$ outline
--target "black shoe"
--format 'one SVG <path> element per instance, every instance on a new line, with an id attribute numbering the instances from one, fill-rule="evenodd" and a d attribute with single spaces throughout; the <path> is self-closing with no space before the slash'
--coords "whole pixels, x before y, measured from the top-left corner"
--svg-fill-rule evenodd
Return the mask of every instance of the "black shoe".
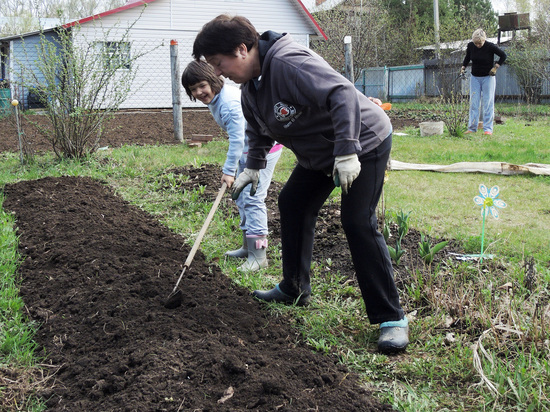
<path id="1" fill-rule="evenodd" d="M 408 321 L 406 326 L 395 326 L 390 324 L 393 322 L 386 322 L 391 325 L 385 326 L 382 323 L 380 330 L 380 336 L 378 342 L 378 351 L 385 354 L 394 354 L 405 350 L 409 342 L 409 332 Z"/>
<path id="2" fill-rule="evenodd" d="M 293 297 L 282 292 L 278 284 L 272 289 L 265 291 L 256 290 L 252 292 L 252 296 L 260 300 L 267 302 L 285 303 L 290 304 L 295 304 L 299 306 L 304 306 L 310 303 L 311 299 L 311 295 L 306 295 L 303 293 L 297 297 Z"/>

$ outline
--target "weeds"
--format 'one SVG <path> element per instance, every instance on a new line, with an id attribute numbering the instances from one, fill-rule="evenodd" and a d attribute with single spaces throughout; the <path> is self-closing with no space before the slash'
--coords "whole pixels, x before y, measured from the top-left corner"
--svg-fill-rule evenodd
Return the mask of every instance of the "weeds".
<path id="1" fill-rule="evenodd" d="M 469 113 L 469 103 L 464 98 L 461 93 L 451 91 L 446 100 L 441 102 L 441 106 L 440 115 L 441 119 L 445 124 L 450 135 L 456 137 L 464 137 L 464 133 L 467 129 L 467 125 Z"/>
<path id="2" fill-rule="evenodd" d="M 401 245 L 402 240 L 409 230 L 410 220 L 410 212 L 406 213 L 402 211 L 396 213 L 394 217 L 398 227 L 397 229 L 398 235 L 396 242 L 395 248 L 391 246 L 387 245 L 390 255 L 391 259 L 398 265 L 401 258 L 405 252 Z M 389 228 L 384 227 L 384 232 L 389 231 Z"/>

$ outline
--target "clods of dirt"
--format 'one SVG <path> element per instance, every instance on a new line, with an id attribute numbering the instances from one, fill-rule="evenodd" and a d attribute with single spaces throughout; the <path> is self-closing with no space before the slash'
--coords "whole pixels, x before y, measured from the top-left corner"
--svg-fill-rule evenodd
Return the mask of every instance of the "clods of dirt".
<path id="1" fill-rule="evenodd" d="M 80 177 L 59 177 L 20 182 L 6 186 L 4 208 L 15 214 L 23 262 L 19 270 L 22 278 L 21 292 L 28 315 L 39 326 L 36 337 L 40 353 L 55 375 L 54 384 L 40 393 L 51 411 L 246 411 L 388 411 L 393 409 L 376 401 L 351 373 L 333 358 L 316 353 L 299 342 L 299 336 L 284 319 L 269 316 L 262 305 L 251 297 L 248 290 L 237 287 L 213 264 L 207 264 L 200 249 L 180 285 L 184 295 L 183 306 L 173 310 L 164 308 L 163 302 L 173 288 L 189 250 L 184 239 L 170 231 L 151 216 L 123 200 L 100 182 Z M 220 174 L 216 169 L 216 185 Z"/>
<path id="2" fill-rule="evenodd" d="M 134 145 L 181 144 L 174 138 L 173 115 L 171 110 L 135 110 L 133 111 L 121 111 L 105 124 L 105 130 L 97 146 L 116 148 L 126 145 Z M 29 152 L 34 153 L 52 151 L 51 144 L 41 130 L 51 129 L 51 123 L 46 115 L 41 114 L 23 116 L 20 126 L 23 138 L 27 144 Z M 182 111 L 183 131 L 184 140 L 191 140 L 194 135 L 210 135 L 214 138 L 220 138 L 225 132 L 217 125 L 207 108 L 203 109 L 187 110 Z M 18 131 L 14 116 L 0 118 L 0 152 L 8 151 L 15 152 L 19 150 Z"/>

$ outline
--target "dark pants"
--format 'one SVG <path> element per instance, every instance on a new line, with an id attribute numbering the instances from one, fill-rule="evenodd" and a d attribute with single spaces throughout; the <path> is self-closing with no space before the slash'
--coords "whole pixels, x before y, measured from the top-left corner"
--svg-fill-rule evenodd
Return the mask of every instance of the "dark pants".
<path id="1" fill-rule="evenodd" d="M 394 281 L 391 261 L 385 241 L 377 226 L 376 207 L 381 195 L 385 172 L 391 149 L 391 135 L 376 149 L 360 157 L 361 171 L 346 195 L 342 195 L 341 208 L 341 221 L 347 239 L 361 292 L 366 306 L 367 314 L 371 323 L 400 320 L 404 315 Z M 282 291 L 292 296 L 296 297 L 302 293 L 307 295 L 311 293 L 310 280 L 310 269 L 312 257 L 315 226 L 319 211 L 335 186 L 332 177 L 320 171 L 307 170 L 298 164 L 280 193 L 278 201 L 280 211 L 283 269 L 283 279 L 279 285 Z"/>

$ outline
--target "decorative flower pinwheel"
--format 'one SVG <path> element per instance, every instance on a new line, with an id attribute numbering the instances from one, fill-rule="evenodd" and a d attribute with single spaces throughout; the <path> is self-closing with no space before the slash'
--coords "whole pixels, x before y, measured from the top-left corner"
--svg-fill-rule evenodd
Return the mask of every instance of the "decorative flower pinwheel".
<path id="1" fill-rule="evenodd" d="M 497 208 L 504 208 L 508 205 L 502 200 L 498 199 L 499 193 L 499 186 L 493 186 L 489 192 L 487 188 L 484 184 L 480 184 L 479 188 L 479 192 L 481 196 L 475 196 L 474 201 L 477 205 L 482 207 L 481 212 L 482 216 L 485 217 L 490 213 L 495 219 L 499 219 L 499 214 Z"/>
<path id="2" fill-rule="evenodd" d="M 480 262 L 483 262 L 483 257 L 485 220 L 489 212 L 495 219 L 499 218 L 498 208 L 504 208 L 508 205 L 502 200 L 498 199 L 499 193 L 499 186 L 493 186 L 489 191 L 484 184 L 479 184 L 479 190 L 480 196 L 475 196 L 473 200 L 476 205 L 481 206 L 481 214 L 483 218 L 482 225 L 481 247 Z"/>

